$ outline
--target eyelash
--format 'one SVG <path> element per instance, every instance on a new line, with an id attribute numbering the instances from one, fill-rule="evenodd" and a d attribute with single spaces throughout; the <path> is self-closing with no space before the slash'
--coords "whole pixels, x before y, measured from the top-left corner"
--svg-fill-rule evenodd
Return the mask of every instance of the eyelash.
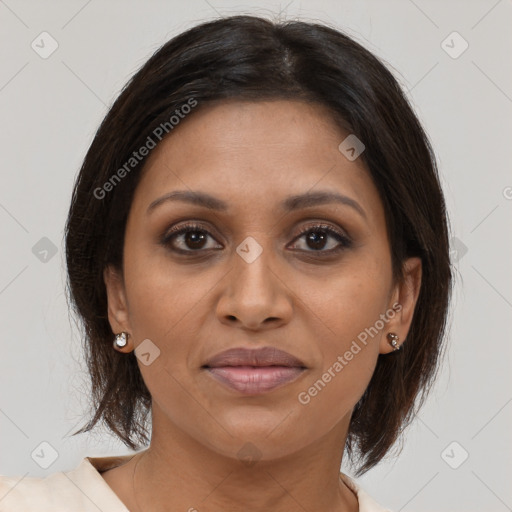
<path id="1" fill-rule="evenodd" d="M 301 230 L 298 235 L 294 238 L 294 242 L 309 233 L 318 231 L 323 232 L 327 235 L 336 239 L 340 244 L 336 248 L 327 250 L 309 250 L 301 252 L 318 254 L 331 255 L 352 247 L 352 241 L 349 237 L 325 224 L 318 223 L 313 225 L 309 225 Z M 182 254 L 198 253 L 208 251 L 213 249 L 199 249 L 195 250 L 191 249 L 186 250 L 174 248 L 170 242 L 176 237 L 180 235 L 192 232 L 197 232 L 213 237 L 210 233 L 199 224 L 191 223 L 188 224 L 175 226 L 162 237 L 161 244 L 167 247 L 170 246 L 172 251 Z"/>

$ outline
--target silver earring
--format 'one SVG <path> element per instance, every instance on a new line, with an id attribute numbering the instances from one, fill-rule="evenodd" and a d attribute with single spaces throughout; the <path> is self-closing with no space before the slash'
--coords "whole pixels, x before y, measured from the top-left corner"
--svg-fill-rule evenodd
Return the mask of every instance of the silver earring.
<path id="1" fill-rule="evenodd" d="M 400 345 L 398 344 L 399 338 L 395 333 L 388 333 L 387 336 L 387 338 L 391 346 L 393 347 L 395 351 L 400 349 Z"/>
<path id="2" fill-rule="evenodd" d="M 115 336 L 114 343 L 114 348 L 122 348 L 126 346 L 127 344 L 128 333 L 126 332 L 121 332 Z"/>

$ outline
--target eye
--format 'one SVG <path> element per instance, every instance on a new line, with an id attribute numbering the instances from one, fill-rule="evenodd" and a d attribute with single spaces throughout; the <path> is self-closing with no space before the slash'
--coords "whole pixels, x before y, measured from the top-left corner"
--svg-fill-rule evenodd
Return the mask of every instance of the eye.
<path id="1" fill-rule="evenodd" d="M 305 236 L 305 246 L 310 248 L 308 249 L 299 249 L 308 252 L 334 253 L 350 247 L 352 243 L 350 239 L 346 235 L 326 224 L 316 224 L 314 225 L 306 226 L 295 240 L 299 240 Z"/>
<path id="2" fill-rule="evenodd" d="M 165 246 L 170 246 L 173 251 L 180 253 L 188 253 L 197 252 L 222 248 L 222 246 L 210 243 L 208 247 L 208 239 L 215 240 L 209 232 L 200 225 L 194 223 L 190 224 L 174 226 L 164 236 L 160 242 Z M 343 233 L 325 224 L 315 224 L 304 227 L 294 241 L 299 240 L 305 236 L 305 248 L 299 248 L 297 249 L 306 252 L 314 252 L 331 254 L 351 247 L 352 242 L 350 238 Z M 292 246 L 293 250 L 298 248 Z"/>
<path id="3" fill-rule="evenodd" d="M 202 250 L 206 250 L 218 248 L 214 245 L 209 247 L 206 243 L 209 237 L 213 240 L 213 238 L 210 233 L 199 225 L 195 224 L 189 224 L 185 225 L 179 225 L 172 228 L 163 238 L 161 243 L 166 246 L 170 246 L 174 251 L 184 253 L 189 252 L 196 252 Z"/>

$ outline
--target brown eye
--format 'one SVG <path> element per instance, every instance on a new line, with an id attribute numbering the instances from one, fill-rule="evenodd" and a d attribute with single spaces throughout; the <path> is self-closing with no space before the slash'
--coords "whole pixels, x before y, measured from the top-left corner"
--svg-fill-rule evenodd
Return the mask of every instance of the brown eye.
<path id="1" fill-rule="evenodd" d="M 315 252 L 330 253 L 345 249 L 351 246 L 351 240 L 345 235 L 327 225 L 320 224 L 320 225 L 309 226 L 303 230 L 295 240 L 305 239 L 305 244 L 302 245 L 306 248 L 299 249 L 308 252 Z"/>
<path id="2" fill-rule="evenodd" d="M 197 225 L 187 225 L 173 228 L 170 232 L 166 234 L 162 240 L 162 244 L 166 245 L 179 252 L 192 252 L 211 249 L 216 247 L 216 245 L 208 247 L 207 244 L 209 238 L 214 240 L 210 233 Z"/>
<path id="3" fill-rule="evenodd" d="M 201 249 L 205 244 L 208 235 L 203 232 L 195 231 L 191 231 L 189 230 L 183 233 L 184 237 L 183 236 L 183 241 L 186 247 L 192 249 Z"/>

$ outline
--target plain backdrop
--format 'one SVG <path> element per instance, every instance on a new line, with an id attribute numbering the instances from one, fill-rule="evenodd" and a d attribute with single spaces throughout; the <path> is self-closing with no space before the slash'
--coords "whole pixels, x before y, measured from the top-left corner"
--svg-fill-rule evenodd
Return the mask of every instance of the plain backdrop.
<path id="1" fill-rule="evenodd" d="M 512 511 L 512 447 L 511 324 L 512 302 L 511 271 L 512 153 L 512 66 L 511 0 L 447 1 L 406 0 L 386 1 L 307 1 L 240 3 L 228 0 L 114 1 L 87 0 L 45 1 L 1 0 L 0 5 L 0 110 L 1 114 L 0 263 L 1 394 L 0 409 L 0 474 L 40 477 L 76 467 L 83 457 L 131 453 L 125 446 L 104 431 L 72 437 L 68 434 L 86 422 L 88 383 L 78 331 L 69 318 L 66 301 L 63 232 L 74 178 L 101 120 L 125 83 L 156 49 L 174 35 L 202 21 L 237 13 L 328 22 L 346 32 L 386 62 L 410 99 L 435 148 L 453 229 L 452 252 L 456 270 L 448 354 L 432 395 L 407 432 L 403 450 L 357 480 L 375 500 L 395 511 Z M 32 455 L 47 446 L 47 442 L 56 452 L 56 460 L 45 470 Z M 58 48 L 46 58 L 40 54 L 53 49 Z"/>

